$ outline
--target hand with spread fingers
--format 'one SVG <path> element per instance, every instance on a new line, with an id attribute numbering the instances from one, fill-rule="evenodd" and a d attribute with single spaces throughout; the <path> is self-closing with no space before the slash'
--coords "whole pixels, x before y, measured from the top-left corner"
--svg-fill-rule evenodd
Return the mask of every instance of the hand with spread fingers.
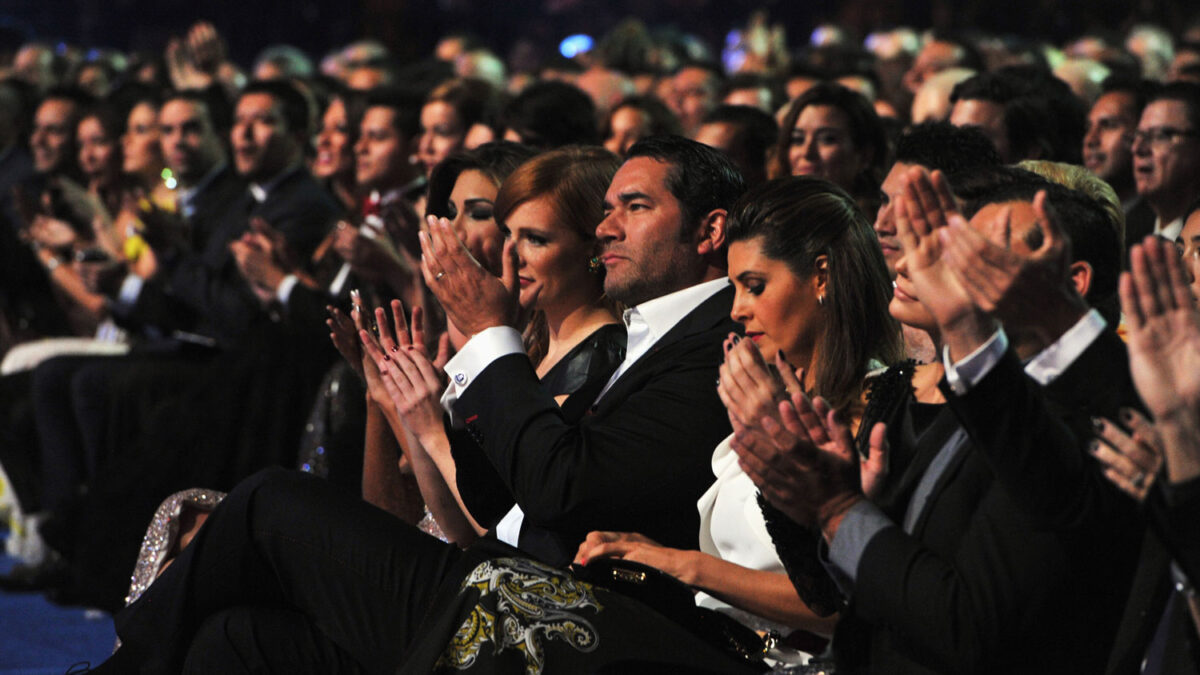
<path id="1" fill-rule="evenodd" d="M 1091 443 L 1091 452 L 1105 467 L 1104 474 L 1112 483 L 1138 501 L 1143 501 L 1154 483 L 1163 462 L 1162 441 L 1152 423 L 1140 413 L 1131 409 L 1123 409 L 1120 414 L 1124 427 L 1106 419 L 1099 418 L 1094 420 L 1097 436 Z"/>
<path id="2" fill-rule="evenodd" d="M 427 285 L 443 306 L 448 320 L 469 338 L 488 328 L 499 326 L 520 327 L 522 310 L 517 279 L 517 264 L 515 244 L 512 240 L 506 243 L 503 258 L 503 275 L 499 279 L 491 275 L 469 252 L 464 244 L 457 236 L 449 220 L 430 217 L 428 230 L 420 233 L 422 256 L 422 272 Z M 527 303 L 530 307 L 537 298 L 530 298 Z"/>
<path id="3" fill-rule="evenodd" d="M 811 400 L 800 391 L 778 404 L 778 418 L 769 415 L 761 420 L 763 434 L 770 439 L 771 452 L 764 452 L 761 445 L 748 442 L 749 434 L 745 430 L 735 433 L 733 447 L 739 458 L 739 464 L 771 503 L 798 523 L 822 529 L 828 538 L 832 539 L 845 512 L 859 501 L 876 493 L 886 475 L 886 426 L 880 423 L 871 430 L 869 458 L 861 463 L 856 453 L 853 435 L 834 410 L 821 397 Z"/>
<path id="4" fill-rule="evenodd" d="M 1122 275 L 1119 286 L 1122 309 L 1126 316 L 1131 373 L 1137 390 L 1155 421 L 1162 440 L 1168 478 L 1172 484 L 1200 476 L 1200 313 L 1191 294 L 1176 247 L 1155 237 L 1149 237 L 1131 250 L 1131 271 Z"/>
<path id="5" fill-rule="evenodd" d="M 719 370 L 718 394 L 725 406 L 734 430 L 760 427 L 759 420 L 768 415 L 776 415 L 779 401 L 786 399 L 790 391 L 798 391 L 802 389 L 792 368 L 780 354 L 775 355 L 776 371 L 772 372 L 753 340 L 744 339 L 732 332 L 724 342 L 725 360 Z"/>
<path id="6" fill-rule="evenodd" d="M 966 226 L 943 175 L 937 170 L 931 174 L 923 167 L 915 166 L 905 174 L 902 189 L 895 199 L 895 221 L 898 241 L 903 251 L 907 273 L 920 300 L 937 323 L 943 342 L 949 347 L 952 360 L 961 359 L 985 342 L 996 331 L 996 323 L 975 304 L 944 256 L 943 234 L 952 222 Z"/>
<path id="7" fill-rule="evenodd" d="M 443 434 L 440 397 L 445 385 L 444 365 L 449 359 L 448 337 L 444 334 L 439 338 L 437 356 L 431 361 L 426 352 L 423 313 L 419 306 L 413 309 L 411 333 L 405 320 L 403 309 L 399 301 L 393 299 L 391 306 L 395 332 L 388 326 L 387 313 L 381 308 L 376 309 L 376 322 L 379 328 L 378 340 L 367 330 L 360 330 L 359 337 L 366 355 L 373 360 L 389 398 L 405 427 L 419 440 L 433 434 Z"/>
<path id="8" fill-rule="evenodd" d="M 330 318 L 326 322 L 331 331 L 330 338 L 338 350 L 365 383 L 368 395 L 375 404 L 385 408 L 391 405 L 391 400 L 374 360 L 363 350 L 359 334 L 363 332 L 371 333 L 377 329 L 359 298 L 357 291 L 352 291 L 353 308 L 348 319 L 338 308 L 328 307 Z"/>
<path id="9" fill-rule="evenodd" d="M 1070 280 L 1071 258 L 1070 243 L 1048 204 L 1045 191 L 1039 191 L 1032 204 L 1037 232 L 1041 235 L 1037 247 L 1031 247 L 1028 239 L 1016 240 L 1013 233 L 1013 206 L 1000 208 L 989 221 L 978 224 L 980 229 L 960 218 L 951 218 L 942 234 L 943 257 L 974 304 L 1010 329 L 1034 334 L 1046 345 L 1053 343 L 1089 309 Z"/>

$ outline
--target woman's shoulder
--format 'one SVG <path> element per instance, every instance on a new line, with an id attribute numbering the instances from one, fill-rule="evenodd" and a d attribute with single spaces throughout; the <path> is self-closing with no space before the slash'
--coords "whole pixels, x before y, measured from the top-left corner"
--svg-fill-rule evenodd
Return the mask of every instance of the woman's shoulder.
<path id="1" fill-rule="evenodd" d="M 543 384 L 555 395 L 570 394 L 581 388 L 588 381 L 600 378 L 607 380 L 625 358 L 626 334 L 622 324 L 610 323 L 597 328 L 589 336 L 582 340 L 551 368 L 542 379 Z"/>

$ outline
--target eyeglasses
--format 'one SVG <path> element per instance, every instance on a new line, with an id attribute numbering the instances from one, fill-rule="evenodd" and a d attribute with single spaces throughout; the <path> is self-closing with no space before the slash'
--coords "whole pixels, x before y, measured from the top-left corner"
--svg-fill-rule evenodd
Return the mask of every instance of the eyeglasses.
<path id="1" fill-rule="evenodd" d="M 1176 137 L 1193 137 L 1200 135 L 1194 130 L 1187 130 L 1164 126 L 1160 126 L 1142 130 L 1140 129 L 1134 132 L 1133 136 L 1134 144 L 1142 140 L 1152 147 L 1161 148 L 1170 145 Z"/>

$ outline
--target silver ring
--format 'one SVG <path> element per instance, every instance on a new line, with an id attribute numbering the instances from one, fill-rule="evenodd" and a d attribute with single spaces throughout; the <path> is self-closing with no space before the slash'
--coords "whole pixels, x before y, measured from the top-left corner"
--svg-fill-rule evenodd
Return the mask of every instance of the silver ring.
<path id="1" fill-rule="evenodd" d="M 1131 482 L 1134 487 L 1140 490 L 1145 487 L 1146 480 L 1147 476 L 1144 471 L 1139 471 L 1132 477 Z"/>
<path id="2" fill-rule="evenodd" d="M 440 280 L 444 275 L 445 277 L 445 272 L 439 272 L 434 277 L 435 281 L 440 281 Z"/>

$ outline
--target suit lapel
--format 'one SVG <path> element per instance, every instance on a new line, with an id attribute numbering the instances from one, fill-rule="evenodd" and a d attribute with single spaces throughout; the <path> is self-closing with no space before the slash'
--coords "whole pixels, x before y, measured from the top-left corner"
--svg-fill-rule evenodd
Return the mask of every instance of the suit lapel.
<path id="1" fill-rule="evenodd" d="M 729 318 L 734 291 L 731 286 L 719 291 L 698 306 L 677 323 L 642 356 L 625 371 L 604 396 L 594 407 L 594 413 L 604 410 L 609 403 L 622 401 L 630 391 L 639 386 L 649 368 L 655 363 L 657 353 L 691 335 L 712 329 L 723 322 L 730 323 L 730 330 L 740 330 Z M 598 395 L 605 383 L 600 383 L 593 395 Z"/>

